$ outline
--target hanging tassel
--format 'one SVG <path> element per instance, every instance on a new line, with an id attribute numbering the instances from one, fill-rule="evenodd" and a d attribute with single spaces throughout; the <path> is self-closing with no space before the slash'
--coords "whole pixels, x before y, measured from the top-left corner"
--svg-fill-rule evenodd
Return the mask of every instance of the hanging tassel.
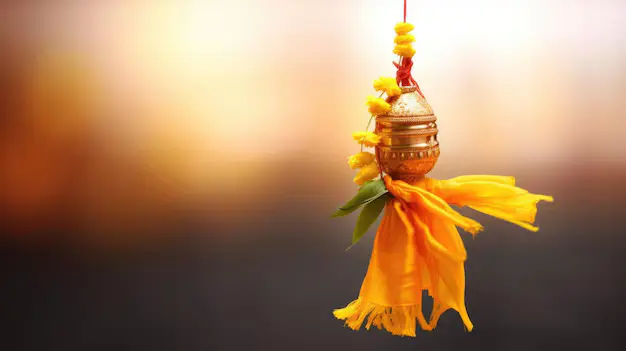
<path id="1" fill-rule="evenodd" d="M 462 240 L 456 228 L 458 226 L 474 235 L 483 229 L 479 223 L 456 212 L 449 205 L 466 206 L 533 231 L 539 229 L 533 225 L 536 213 L 536 204 L 540 201 L 553 201 L 550 196 L 532 194 L 515 186 L 514 177 L 478 176 L 459 177 L 448 180 L 438 180 L 426 178 L 412 185 L 402 181 L 394 181 L 388 175 L 384 178 L 387 189 L 393 196 L 387 203 L 382 221 L 376 235 L 370 264 L 358 298 L 344 308 L 335 310 L 334 315 L 352 329 L 359 330 L 365 322 L 366 330 L 373 326 L 390 331 L 393 335 L 414 336 L 417 324 L 424 330 L 431 330 L 436 327 L 439 318 L 448 308 L 458 312 L 467 330 L 471 331 L 473 327 L 465 306 L 465 281 L 464 262 L 467 256 Z M 433 299 L 433 309 L 427 322 L 422 311 L 422 293 L 425 289 Z"/>

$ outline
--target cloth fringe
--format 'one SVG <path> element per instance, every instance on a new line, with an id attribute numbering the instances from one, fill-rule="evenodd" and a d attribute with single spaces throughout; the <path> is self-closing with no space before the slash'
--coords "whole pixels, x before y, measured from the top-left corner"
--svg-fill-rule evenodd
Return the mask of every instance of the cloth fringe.
<path id="1" fill-rule="evenodd" d="M 388 307 L 380 305 L 359 298 L 344 308 L 334 310 L 333 314 L 338 319 L 345 321 L 345 325 L 353 330 L 359 330 L 365 323 L 365 327 L 368 331 L 372 326 L 376 327 L 380 330 L 384 329 L 390 332 L 394 335 L 415 337 L 417 324 L 425 331 L 429 331 L 435 328 L 440 314 L 435 312 L 428 323 L 423 314 L 421 305 L 399 306 Z"/>

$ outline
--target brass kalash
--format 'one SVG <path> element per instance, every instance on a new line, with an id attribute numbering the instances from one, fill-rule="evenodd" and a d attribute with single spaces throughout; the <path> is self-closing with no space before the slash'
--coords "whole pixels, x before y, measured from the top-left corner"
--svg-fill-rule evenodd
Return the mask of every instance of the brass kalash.
<path id="1" fill-rule="evenodd" d="M 383 171 L 388 174 L 395 180 L 400 180 L 410 183 L 414 183 L 434 168 L 440 153 L 439 144 L 437 137 L 438 130 L 436 123 L 437 117 L 417 86 L 401 86 L 402 94 L 398 96 L 389 98 L 387 102 L 392 106 L 390 112 L 386 115 L 377 116 L 375 133 L 382 137 L 379 145 L 375 147 L 378 161 Z"/>

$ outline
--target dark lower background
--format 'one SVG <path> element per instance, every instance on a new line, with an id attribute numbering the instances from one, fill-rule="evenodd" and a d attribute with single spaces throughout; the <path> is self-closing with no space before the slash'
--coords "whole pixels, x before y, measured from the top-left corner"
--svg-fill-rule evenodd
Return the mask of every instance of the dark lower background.
<path id="1" fill-rule="evenodd" d="M 467 334 L 455 312 L 446 312 L 435 332 L 419 332 L 416 338 L 399 338 L 377 330 L 353 332 L 332 317 L 331 311 L 355 299 L 368 264 L 373 232 L 356 247 L 345 253 L 354 218 L 330 220 L 328 213 L 347 196 L 339 181 L 329 178 L 329 190 L 321 193 L 304 178 L 285 181 L 280 189 L 268 185 L 250 193 L 240 206 L 227 205 L 219 195 L 191 206 L 171 206 L 164 216 L 153 220 L 161 226 L 152 230 L 154 237 L 129 231 L 125 234 L 135 242 L 111 246 L 93 245 L 93 239 L 76 240 L 86 233 L 67 223 L 55 223 L 57 232 L 51 233 L 52 226 L 28 235 L 41 235 L 37 242 L 21 236 L 5 236 L 1 246 L 0 317 L 3 322 L 1 346 L 7 350 L 296 350 L 432 350 L 451 349 L 484 350 L 623 350 L 625 280 L 623 186 L 618 186 L 625 174 L 615 170 L 593 174 L 555 169 L 518 173 L 519 186 L 555 195 L 556 203 L 539 205 L 539 233 L 531 233 L 481 214 L 466 212 L 483 223 L 487 229 L 474 239 L 462 232 L 470 255 L 467 264 L 467 305 L 476 329 Z M 324 164 L 320 162 L 298 164 L 294 159 L 274 164 L 275 168 L 295 167 L 305 172 Z"/>

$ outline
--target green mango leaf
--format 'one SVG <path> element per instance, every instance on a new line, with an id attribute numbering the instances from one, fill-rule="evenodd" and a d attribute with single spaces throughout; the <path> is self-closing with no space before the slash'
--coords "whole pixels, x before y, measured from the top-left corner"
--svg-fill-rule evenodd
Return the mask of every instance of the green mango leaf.
<path id="1" fill-rule="evenodd" d="M 384 194 L 373 201 L 364 206 L 358 218 L 353 234 L 352 245 L 356 244 L 368 230 L 378 217 L 384 208 L 386 204 L 390 197 L 388 194 Z"/>
<path id="2" fill-rule="evenodd" d="M 362 206 L 370 203 L 388 192 L 382 179 L 378 180 L 372 181 L 367 182 L 360 188 L 355 197 L 350 200 L 345 204 L 338 209 L 331 217 L 339 217 L 347 215 L 353 212 Z"/>

